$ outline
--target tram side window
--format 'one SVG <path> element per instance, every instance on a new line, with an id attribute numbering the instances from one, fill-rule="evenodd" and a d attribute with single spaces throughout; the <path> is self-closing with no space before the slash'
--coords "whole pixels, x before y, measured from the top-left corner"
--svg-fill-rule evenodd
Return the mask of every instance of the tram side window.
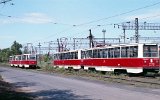
<path id="1" fill-rule="evenodd" d="M 88 51 L 85 51 L 86 58 L 90 58 L 89 57 Z"/>
<path id="2" fill-rule="evenodd" d="M 53 55 L 54 59 L 56 59 L 57 61 L 58 57 L 57 54 L 55 54 Z"/>
<path id="3" fill-rule="evenodd" d="M 68 58 L 66 59 L 73 59 L 74 54 L 72 53 L 74 52 L 70 52 L 66 54 L 69 54 L 67 56 Z"/>
<path id="4" fill-rule="evenodd" d="M 127 50 L 128 52 L 128 47 L 122 47 L 121 50 L 121 57 L 128 57 L 128 53 Z"/>
<path id="5" fill-rule="evenodd" d="M 59 59 L 61 59 L 61 54 L 57 54 L 57 59 L 61 60 Z"/>
<path id="6" fill-rule="evenodd" d="M 78 53 L 79 52 L 71 52 L 71 56 L 70 59 L 78 59 L 78 55 L 77 57 Z"/>
<path id="7" fill-rule="evenodd" d="M 66 56 L 65 58 L 66 54 L 64 52 L 62 55 L 62 59 L 66 59 Z"/>
<path id="8" fill-rule="evenodd" d="M 97 58 L 101 58 L 100 53 L 100 49 L 97 49 Z"/>
<path id="9" fill-rule="evenodd" d="M 23 55 L 22 58 L 22 60 L 28 60 L 28 56 L 27 55 Z"/>
<path id="10" fill-rule="evenodd" d="M 99 58 L 103 58 L 104 56 L 104 50 L 102 49 L 100 49 L 98 53 Z"/>
<path id="11" fill-rule="evenodd" d="M 78 52 L 75 52 L 75 59 L 78 59 Z"/>
<path id="12" fill-rule="evenodd" d="M 68 53 L 64 53 L 65 57 L 64 59 L 68 59 L 69 56 Z"/>
<path id="13" fill-rule="evenodd" d="M 65 53 L 65 59 L 70 59 L 70 53 Z"/>
<path id="14" fill-rule="evenodd" d="M 114 56 L 114 49 L 113 48 L 109 48 L 108 53 L 108 58 L 113 58 Z"/>
<path id="15" fill-rule="evenodd" d="M 18 56 L 18 60 L 21 60 L 21 56 Z"/>
<path id="16" fill-rule="evenodd" d="M 108 49 L 104 49 L 103 51 L 104 53 L 103 54 L 103 58 L 108 58 Z"/>
<path id="17" fill-rule="evenodd" d="M 57 59 L 56 55 L 54 53 L 53 58 L 56 59 Z"/>
<path id="18" fill-rule="evenodd" d="M 130 49 L 130 57 L 138 57 L 138 46 L 131 46 Z"/>
<path id="19" fill-rule="evenodd" d="M 59 54 L 59 59 L 62 60 L 62 54 Z"/>
<path id="20" fill-rule="evenodd" d="M 93 51 L 93 58 L 97 58 L 98 57 L 97 53 L 98 53 L 96 49 L 94 50 Z"/>
<path id="21" fill-rule="evenodd" d="M 24 59 L 26 58 L 24 54 L 22 57 L 22 60 L 26 60 Z"/>
<path id="22" fill-rule="evenodd" d="M 74 57 L 74 52 L 70 52 L 69 54 L 68 52 L 68 59 L 73 59 Z"/>
<path id="23" fill-rule="evenodd" d="M 92 58 L 92 50 L 89 50 L 85 53 L 87 53 L 87 58 Z"/>
<path id="24" fill-rule="evenodd" d="M 53 59 L 58 59 L 56 60 L 60 59 L 60 54 L 55 54 L 55 58 Z"/>
<path id="25" fill-rule="evenodd" d="M 86 58 L 86 51 L 81 51 L 81 58 L 84 59 Z"/>
<path id="26" fill-rule="evenodd" d="M 114 48 L 114 57 L 116 58 L 120 57 L 120 47 L 116 47 L 118 48 Z"/>
<path id="27" fill-rule="evenodd" d="M 63 59 L 66 59 L 66 53 L 63 53 Z"/>
<path id="28" fill-rule="evenodd" d="M 144 45 L 143 48 L 143 56 L 146 57 L 157 57 L 158 55 L 158 46 L 156 45 Z"/>
<path id="29" fill-rule="evenodd" d="M 73 59 L 73 54 L 69 52 L 67 53 L 66 54 L 66 58 L 69 59 Z"/>
<path id="30" fill-rule="evenodd" d="M 60 54 L 60 58 L 62 61 L 63 57 L 63 54 Z"/>
<path id="31" fill-rule="evenodd" d="M 63 53 L 62 52 L 61 57 L 62 60 L 65 59 L 65 54 Z"/>
<path id="32" fill-rule="evenodd" d="M 9 58 L 9 61 L 12 60 L 13 57 L 11 55 Z"/>

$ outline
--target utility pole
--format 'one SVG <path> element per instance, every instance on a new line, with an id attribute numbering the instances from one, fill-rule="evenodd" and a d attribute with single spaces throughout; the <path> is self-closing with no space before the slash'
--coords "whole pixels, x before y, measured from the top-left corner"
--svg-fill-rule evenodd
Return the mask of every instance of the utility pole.
<path id="1" fill-rule="evenodd" d="M 89 29 L 89 36 L 86 38 L 89 38 L 89 46 L 90 48 L 94 47 L 93 40 L 93 36 L 91 32 L 91 29 Z"/>
<path id="2" fill-rule="evenodd" d="M 38 44 L 39 50 L 39 56 L 41 53 L 41 44 L 40 43 Z"/>
<path id="3" fill-rule="evenodd" d="M 41 65 L 41 44 L 40 43 L 38 44 L 39 50 L 39 59 Z"/>
<path id="4" fill-rule="evenodd" d="M 57 39 L 58 45 L 58 52 L 60 52 L 60 46 L 59 39 Z"/>
<path id="5" fill-rule="evenodd" d="M 123 31 L 124 37 L 123 35 L 124 40 L 124 44 L 125 42 L 126 36 L 125 29 L 124 27 Z"/>
<path id="6" fill-rule="evenodd" d="M 50 42 L 46 42 L 44 43 L 48 43 L 48 54 L 50 54 L 51 49 L 52 51 L 51 45 L 53 41 L 48 41 Z"/>
<path id="7" fill-rule="evenodd" d="M 138 18 L 135 18 L 135 43 L 139 43 L 139 34 L 138 30 L 139 30 Z"/>
<path id="8" fill-rule="evenodd" d="M 74 51 L 76 48 L 75 47 L 76 43 L 75 42 L 75 38 L 73 38 L 73 47 Z"/>
<path id="9" fill-rule="evenodd" d="M 89 31 L 89 47 L 92 48 L 92 44 L 91 41 L 92 43 L 92 38 L 91 29 Z"/>
<path id="10" fill-rule="evenodd" d="M 104 42 L 103 40 L 104 43 L 104 47 L 105 45 L 105 36 L 106 30 L 104 29 L 102 30 L 103 34 Z"/>
<path id="11" fill-rule="evenodd" d="M 51 43 L 53 41 L 50 41 L 48 45 L 48 54 L 50 55 Z"/>

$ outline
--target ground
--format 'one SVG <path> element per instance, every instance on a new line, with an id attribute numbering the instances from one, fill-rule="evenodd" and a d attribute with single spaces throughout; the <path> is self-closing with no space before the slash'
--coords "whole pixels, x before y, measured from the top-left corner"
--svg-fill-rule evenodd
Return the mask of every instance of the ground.
<path id="1" fill-rule="evenodd" d="M 20 92 L 17 91 L 16 88 L 13 87 L 10 83 L 4 82 L 1 76 L 0 77 L 0 100 L 32 100 L 33 98 L 34 97 L 30 96 L 27 94 Z"/>

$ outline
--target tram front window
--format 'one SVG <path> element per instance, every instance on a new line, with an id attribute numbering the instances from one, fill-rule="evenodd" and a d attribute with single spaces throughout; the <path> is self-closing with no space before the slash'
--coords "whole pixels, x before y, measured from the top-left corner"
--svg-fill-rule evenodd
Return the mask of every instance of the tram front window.
<path id="1" fill-rule="evenodd" d="M 36 60 L 36 55 L 30 55 L 29 59 L 32 60 Z"/>
<path id="2" fill-rule="evenodd" d="M 156 45 L 144 45 L 143 50 L 143 56 L 146 57 L 158 57 L 158 46 Z"/>

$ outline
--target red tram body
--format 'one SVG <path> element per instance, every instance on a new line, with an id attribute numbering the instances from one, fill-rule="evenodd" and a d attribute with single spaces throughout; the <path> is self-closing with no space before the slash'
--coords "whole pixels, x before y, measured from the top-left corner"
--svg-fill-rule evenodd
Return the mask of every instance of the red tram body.
<path id="1" fill-rule="evenodd" d="M 70 67 L 74 69 L 78 69 L 82 68 L 86 70 L 93 68 L 98 71 L 119 71 L 124 70 L 128 73 L 141 73 L 151 71 L 158 72 L 160 68 L 160 63 L 159 54 L 160 56 L 159 50 L 159 46 L 158 44 L 148 43 L 139 43 L 134 44 L 124 44 L 114 45 L 102 47 L 97 47 L 89 49 L 71 51 L 59 52 L 54 54 L 54 58 L 53 63 L 54 66 L 68 68 Z"/>
<path id="2" fill-rule="evenodd" d="M 18 55 L 10 56 L 9 62 L 10 64 L 10 66 L 20 67 L 29 68 L 29 67 L 34 68 L 37 66 L 37 56 L 34 54 L 21 54 L 23 55 Z"/>

